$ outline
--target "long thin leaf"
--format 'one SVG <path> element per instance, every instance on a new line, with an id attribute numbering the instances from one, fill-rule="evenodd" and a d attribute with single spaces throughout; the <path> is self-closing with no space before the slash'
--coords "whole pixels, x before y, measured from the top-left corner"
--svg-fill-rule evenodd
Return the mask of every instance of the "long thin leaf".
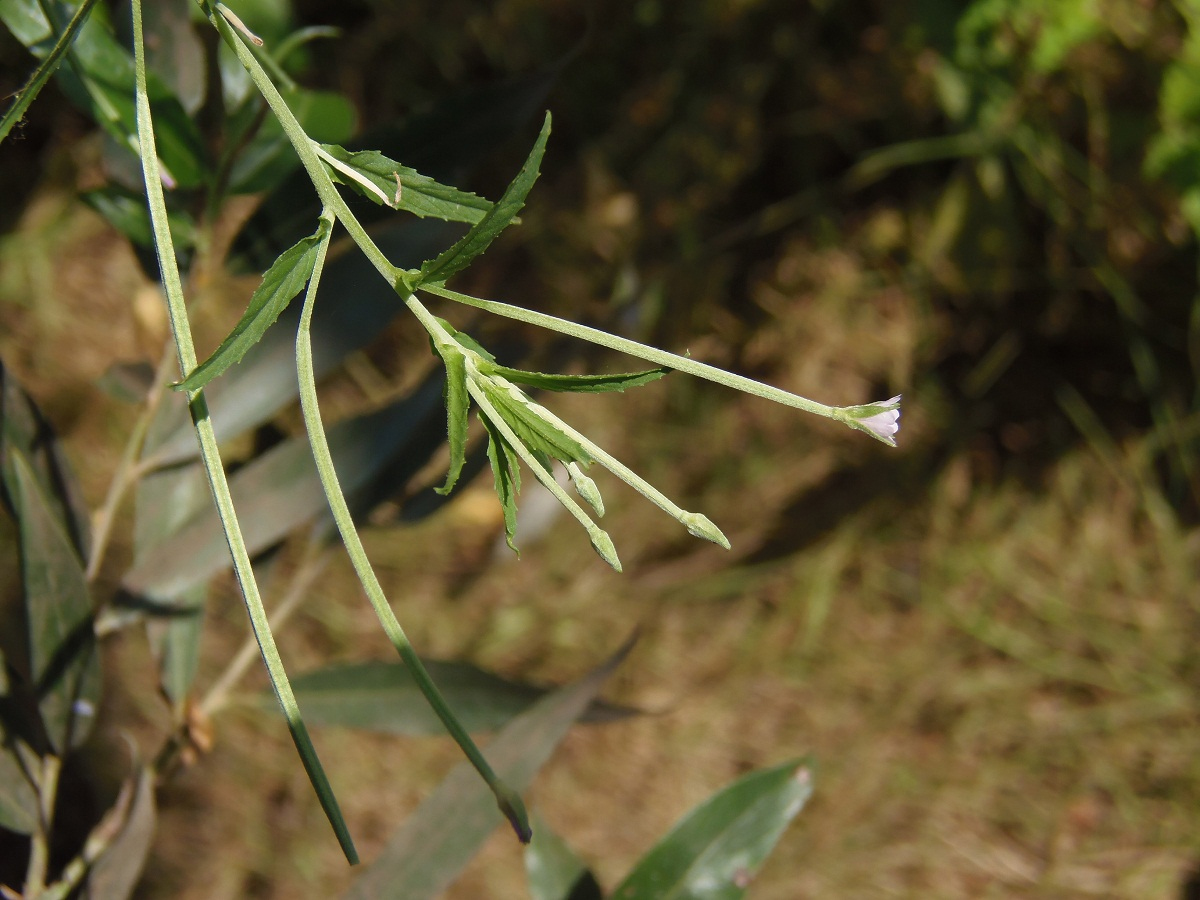
<path id="1" fill-rule="evenodd" d="M 504 822 L 490 793 L 467 764 L 461 762 L 390 840 L 383 852 L 345 896 L 346 900 L 428 900 L 440 894 L 455 879 L 491 833 Z M 556 691 L 510 722 L 487 747 L 498 773 L 520 791 L 526 788 L 577 719 L 598 694 L 605 681 L 633 645 L 631 640 L 603 665 L 574 684 Z"/>
<path id="2" fill-rule="evenodd" d="M 485 250 L 500 233 L 510 225 L 520 211 L 539 174 L 539 168 L 551 128 L 551 115 L 547 112 L 542 129 L 522 168 L 493 207 L 464 237 L 434 259 L 423 264 L 420 269 L 417 283 L 442 282 L 465 267 Z"/>
<path id="3" fill-rule="evenodd" d="M 412 736 L 445 734 L 442 726 L 403 663 L 377 662 L 331 666 L 293 677 L 291 684 L 307 720 L 314 725 L 345 727 Z M 553 689 L 511 681 L 466 663 L 424 660 L 425 667 L 466 729 L 472 732 L 497 730 Z M 637 714 L 634 710 L 595 701 L 582 716 L 582 722 L 605 722 Z"/>
<path id="4" fill-rule="evenodd" d="M 51 744 L 60 755 L 83 742 L 93 724 L 100 693 L 100 674 L 92 621 L 91 600 L 82 562 L 76 552 L 66 528 L 45 496 L 25 456 L 14 449 L 6 462 L 12 468 L 16 484 L 15 502 L 20 530 L 22 573 L 28 629 L 31 675 L 37 694 L 42 721 Z"/>
<path id="5" fill-rule="evenodd" d="M 808 760 L 793 760 L 773 768 L 752 772 L 717 793 L 686 815 L 638 864 L 612 895 L 615 900 L 734 900 L 741 897 L 789 823 L 803 807 L 812 794 L 812 767 Z"/>
<path id="6" fill-rule="evenodd" d="M 495 492 L 502 506 L 506 543 L 514 552 L 518 552 L 515 543 L 517 523 L 517 512 L 516 497 L 520 490 L 520 477 L 519 460 L 515 451 L 487 419 L 481 416 L 488 433 L 487 455 L 493 474 Z"/>
<path id="7" fill-rule="evenodd" d="M 62 61 L 64 55 L 74 41 L 79 30 L 86 21 L 97 0 L 83 0 L 79 7 L 53 47 L 30 77 L 0 121 L 0 143 L 6 138 L 15 124 L 20 121 L 33 101 Z"/>
<path id="8" fill-rule="evenodd" d="M 557 392 L 576 392 L 589 393 L 622 392 L 629 388 L 641 386 L 657 380 L 673 370 L 664 367 L 629 373 L 619 373 L 596 375 L 569 375 L 540 373 L 500 366 L 488 370 L 512 382 L 535 388 Z"/>
<path id="9" fill-rule="evenodd" d="M 37 827 L 40 808 L 36 788 L 29 778 L 21 761 L 23 749 L 27 758 L 34 758 L 32 750 L 15 735 L 6 718 L 0 716 L 0 828 L 4 828 L 19 834 L 32 834 Z M 4 655 L 0 652 L 0 709 L 8 711 L 12 705 Z"/>
<path id="10" fill-rule="evenodd" d="M 535 814 L 534 837 L 525 850 L 525 861 L 529 890 L 532 900 L 601 900 L 602 893 L 593 875 L 568 845 Z"/>
<path id="11" fill-rule="evenodd" d="M 468 433 L 468 419 L 469 397 L 466 384 L 467 375 L 464 355 L 455 345 L 438 349 L 446 369 L 446 387 L 445 394 L 447 417 L 447 434 L 450 458 L 446 482 L 436 490 L 439 494 L 447 495 L 451 492 L 458 480 L 466 460 L 466 448 Z"/>
<path id="12" fill-rule="evenodd" d="M 474 224 L 480 221 L 494 205 L 486 198 L 445 185 L 374 150 L 353 152 L 332 144 L 322 144 L 322 150 L 356 174 L 361 181 L 329 165 L 329 174 L 336 181 L 344 184 L 374 202 L 410 212 L 420 217 L 432 216 L 444 220 Z M 364 185 L 363 180 L 374 186 L 374 191 Z"/>
<path id="13" fill-rule="evenodd" d="M 212 355 L 195 369 L 181 382 L 174 385 L 175 390 L 194 391 L 203 387 L 231 366 L 239 362 L 258 341 L 288 305 L 304 288 L 313 272 L 320 246 L 328 237 L 331 226 L 327 220 L 322 219 L 315 233 L 294 245 L 279 256 L 264 275 L 241 319 Z"/>
<path id="14" fill-rule="evenodd" d="M 118 829 L 106 850 L 92 867 L 87 884 L 87 900 L 127 900 L 133 893 L 147 859 L 156 828 L 156 810 L 154 776 L 149 767 L 144 767 L 124 786 L 122 800 L 111 811 L 99 828 Z"/>

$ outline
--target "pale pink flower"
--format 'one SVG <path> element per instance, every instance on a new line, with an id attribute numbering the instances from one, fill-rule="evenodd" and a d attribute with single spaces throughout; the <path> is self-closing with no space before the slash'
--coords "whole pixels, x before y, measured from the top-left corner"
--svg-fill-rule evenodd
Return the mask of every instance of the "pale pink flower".
<path id="1" fill-rule="evenodd" d="M 866 412 L 874 408 L 885 407 L 877 411 L 864 416 L 855 416 L 851 423 L 854 427 L 871 434 L 880 440 L 892 446 L 896 446 L 895 437 L 899 429 L 900 406 L 901 394 L 882 403 L 870 404 L 855 409 Z"/>

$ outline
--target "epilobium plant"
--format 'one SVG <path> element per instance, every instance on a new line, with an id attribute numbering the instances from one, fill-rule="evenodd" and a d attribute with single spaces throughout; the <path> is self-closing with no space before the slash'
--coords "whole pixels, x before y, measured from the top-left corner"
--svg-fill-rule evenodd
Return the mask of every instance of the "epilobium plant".
<path id="1" fill-rule="evenodd" d="M 729 549 L 729 540 L 706 515 L 685 510 L 604 449 L 534 399 L 529 391 L 618 392 L 644 385 L 674 370 L 841 422 L 895 447 L 901 397 L 867 405 L 831 407 L 690 359 L 553 316 L 453 291 L 446 282 L 471 264 L 515 220 L 536 180 L 552 126 L 549 113 L 522 168 L 495 203 L 432 179 L 376 151 L 352 151 L 310 136 L 293 106 L 297 93 L 270 50 L 225 4 L 202 0 L 200 7 L 267 108 L 306 173 L 322 206 L 313 232 L 280 254 L 269 267 L 240 321 L 210 357 L 201 363 L 195 352 L 175 243 L 183 231 L 167 205 L 166 190 L 210 182 L 221 186 L 235 176 L 236 160 L 228 159 L 206 176 L 190 154 L 186 116 L 165 129 L 155 117 L 178 112 L 164 97 L 161 84 L 147 75 L 142 2 L 133 0 L 132 111 L 115 102 L 100 103 L 107 82 L 87 78 L 98 58 L 120 70 L 124 64 L 103 35 L 80 28 L 92 4 L 82 4 L 65 32 L 48 10 L 44 19 L 32 2 L 0 0 L 0 16 L 31 47 L 43 39 L 46 27 L 59 38 L 25 93 L 35 92 L 80 33 L 86 42 L 71 76 L 82 81 L 98 116 L 109 110 L 104 126 L 139 153 L 152 238 L 167 301 L 181 378 L 173 387 L 186 395 L 202 461 L 256 639 L 277 698 L 312 783 L 349 860 L 357 859 L 350 835 L 310 739 L 268 623 L 208 409 L 205 388 L 245 358 L 298 294 L 305 293 L 295 341 L 296 380 L 310 449 L 333 520 L 382 627 L 438 718 L 462 749 L 522 841 L 529 841 L 532 829 L 519 793 L 498 777 L 428 673 L 396 617 L 366 555 L 335 461 L 335 449 L 318 408 L 312 332 L 315 304 L 334 234 L 345 233 L 424 330 L 442 366 L 450 467 L 438 493 L 449 494 L 462 476 L 468 457 L 469 419 L 473 408 L 486 434 L 488 459 L 509 545 L 514 548 L 523 469 L 546 487 L 579 524 L 602 559 L 620 572 L 617 542 L 596 523 L 606 512 L 600 489 L 589 473 L 600 467 L 626 483 L 696 536 Z M 429 311 L 428 298 L 461 304 L 597 344 L 650 363 L 654 368 L 622 374 L 569 375 L 535 372 L 504 366 L 479 342 Z M 339 185 L 389 209 L 466 224 L 463 238 L 413 268 L 392 263 L 339 192 Z M 773 801 L 787 797 L 768 818 L 785 824 L 809 793 L 808 769 L 794 765 L 777 770 L 770 780 Z M 248 91 L 231 104 L 232 147 L 249 141 L 254 112 Z M 553 475 L 554 460 L 565 466 L 575 497 Z M 83 710 L 91 700 L 74 695 L 72 709 Z M 2 123 L 5 134 L 15 120 L 11 110 Z M 157 577 L 152 573 L 128 583 L 143 585 Z"/>

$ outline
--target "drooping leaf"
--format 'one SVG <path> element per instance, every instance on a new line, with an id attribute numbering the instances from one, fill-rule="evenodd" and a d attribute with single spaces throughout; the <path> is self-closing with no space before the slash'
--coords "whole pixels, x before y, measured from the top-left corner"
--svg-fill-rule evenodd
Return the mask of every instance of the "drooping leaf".
<path id="1" fill-rule="evenodd" d="M 539 167 L 550 131 L 551 117 L 547 112 L 542 129 L 522 168 L 501 197 L 479 222 L 474 225 L 464 237 L 434 259 L 422 264 L 417 282 L 442 282 L 468 265 L 472 260 L 485 251 L 492 242 L 516 217 L 539 174 Z"/>
<path id="2" fill-rule="evenodd" d="M 308 724 L 344 727 L 415 736 L 444 734 L 446 730 L 402 663 L 389 661 L 330 666 L 292 678 L 293 689 Z M 425 660 L 425 667 L 465 728 L 472 733 L 499 729 L 553 689 L 508 680 L 466 663 Z M 582 721 L 605 722 L 633 715 L 636 711 L 595 701 L 582 716 Z M 263 696 L 264 707 L 274 704 L 274 696 Z"/>
<path id="3" fill-rule="evenodd" d="M 407 211 L 421 217 L 431 216 L 444 220 L 476 224 L 494 205 L 485 198 L 442 184 L 373 150 L 352 152 L 333 144 L 324 144 L 321 149 L 376 187 L 380 193 L 365 188 L 360 182 L 327 164 L 328 171 L 335 181 L 342 183 L 376 203 L 385 204 L 380 194 L 387 198 L 386 205 Z"/>
<path id="4" fill-rule="evenodd" d="M 389 841 L 381 855 L 346 894 L 347 900 L 421 900 L 436 897 L 455 879 L 490 834 L 505 821 L 491 793 L 468 762 L 460 763 Z M 579 681 L 549 694 L 509 723 L 486 748 L 486 756 L 498 776 L 515 790 L 524 791 L 571 726 L 598 694 L 605 681 L 633 645 L 630 641 L 609 661 Z"/>
<path id="5" fill-rule="evenodd" d="M 602 894 L 596 879 L 574 852 L 540 817 L 535 815 L 533 826 L 533 839 L 525 849 L 525 864 L 531 900 L 602 900 Z"/>
<path id="6" fill-rule="evenodd" d="M 303 290 L 312 275 L 320 246 L 329 239 L 330 223 L 322 218 L 316 232 L 282 253 L 264 275 L 241 319 L 212 355 L 189 374 L 187 378 L 174 386 L 176 390 L 193 391 L 201 388 L 241 359 L 275 321 L 295 296 Z"/>
<path id="7" fill-rule="evenodd" d="M 87 879 L 87 900 L 127 900 L 132 894 L 139 880 L 149 852 L 156 828 L 156 810 L 154 776 L 149 767 L 139 769 L 137 777 L 126 782 L 115 805 L 104 817 L 97 830 L 105 829 L 117 832 L 106 850 L 93 865 Z"/>
<path id="8" fill-rule="evenodd" d="M 208 586 L 202 584 L 190 588 L 171 599 L 178 606 L 168 614 L 147 621 L 148 636 L 159 666 L 160 682 L 163 692 L 176 710 L 180 709 L 186 700 L 198 671 Z"/>
<path id="9" fill-rule="evenodd" d="M 512 390 L 485 381 L 483 387 L 489 400 L 520 440 L 534 453 L 562 461 L 590 463 L 592 459 L 579 442 L 565 433 L 538 414 L 535 403 L 522 395 L 515 396 Z"/>
<path id="10" fill-rule="evenodd" d="M 4 463 L 16 486 L 12 494 L 20 531 L 22 573 L 30 654 L 30 673 L 36 692 L 43 725 L 54 749 L 61 754 L 83 742 L 93 724 L 100 693 L 100 676 L 89 591 L 82 563 L 61 518 L 47 498 L 23 453 L 12 448 Z"/>
<path id="11" fill-rule="evenodd" d="M 486 370 L 501 376 L 512 382 L 534 388 L 558 392 L 582 392 L 587 393 L 620 392 L 655 381 L 673 370 L 663 367 L 639 372 L 598 375 L 572 375 L 537 373 L 501 366 Z"/>
<path id="12" fill-rule="evenodd" d="M 803 807 L 812 794 L 812 768 L 808 760 L 794 760 L 773 768 L 752 772 L 718 792 L 686 815 L 638 864 L 612 895 L 615 900 L 734 900 L 741 897 L 789 823 Z"/>
<path id="13" fill-rule="evenodd" d="M 447 427 L 450 461 L 446 481 L 437 491 L 440 495 L 448 495 L 457 482 L 466 460 L 466 446 L 468 434 L 468 414 L 469 400 L 465 359 L 462 352 L 452 347 L 439 348 L 439 353 L 445 364 L 446 376 L 445 396 L 447 415 Z"/>
<path id="14" fill-rule="evenodd" d="M 505 537 L 508 547 L 515 552 L 519 552 L 515 544 L 517 521 L 516 497 L 520 490 L 520 478 L 519 459 L 515 451 L 504 438 L 486 418 L 481 416 L 488 434 L 487 454 L 494 478 L 494 489 L 501 504 L 505 528 Z"/>

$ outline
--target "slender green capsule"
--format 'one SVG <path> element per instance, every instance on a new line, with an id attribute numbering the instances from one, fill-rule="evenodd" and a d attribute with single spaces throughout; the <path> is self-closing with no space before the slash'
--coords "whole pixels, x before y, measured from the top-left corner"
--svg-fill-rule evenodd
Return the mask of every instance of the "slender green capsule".
<path id="1" fill-rule="evenodd" d="M 704 515 L 697 513 L 686 513 L 678 517 L 680 522 L 684 525 L 693 536 L 709 540 L 721 546 L 727 550 L 731 548 L 731 544 L 727 538 L 715 524 Z"/>
<path id="2" fill-rule="evenodd" d="M 613 542 L 607 533 L 596 526 L 588 530 L 592 545 L 596 551 L 613 569 L 619 573 L 623 570 Z"/>
<path id="3" fill-rule="evenodd" d="M 598 517 L 603 517 L 605 513 L 604 501 L 594 480 L 585 474 L 576 462 L 572 462 L 567 465 L 567 469 L 576 491 L 592 508 Z"/>

